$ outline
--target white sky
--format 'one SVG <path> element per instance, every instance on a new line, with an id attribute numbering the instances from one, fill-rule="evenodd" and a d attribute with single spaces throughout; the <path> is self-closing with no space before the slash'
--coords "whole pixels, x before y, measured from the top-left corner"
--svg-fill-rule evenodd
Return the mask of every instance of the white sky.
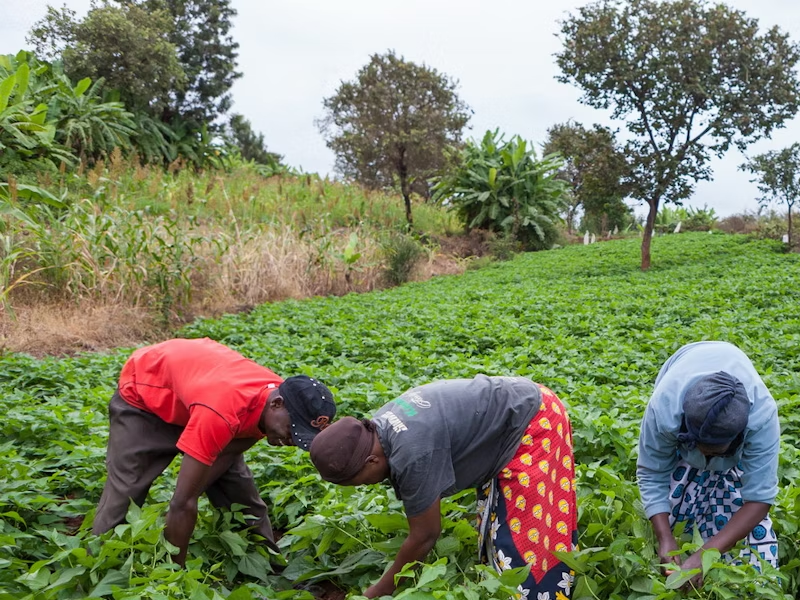
<path id="1" fill-rule="evenodd" d="M 472 0 L 335 0 L 232 0 L 237 13 L 232 34 L 239 44 L 239 69 L 244 75 L 233 87 L 234 110 L 246 116 L 256 130 L 264 133 L 269 149 L 284 155 L 286 163 L 323 174 L 332 172 L 333 158 L 312 121 L 322 115 L 322 99 L 334 92 L 342 80 L 351 80 L 372 54 L 392 49 L 407 59 L 428 64 L 460 81 L 459 94 L 474 111 L 468 136 L 480 138 L 487 129 L 497 128 L 509 135 L 519 134 L 540 145 L 551 125 L 573 119 L 587 125 L 596 122 L 623 129 L 607 119 L 604 113 L 578 103 L 579 89 L 556 81 L 559 70 L 552 55 L 560 49 L 558 20 L 587 2 L 583 0 L 496 0 L 491 2 Z M 757 189 L 738 168 L 745 158 L 735 149 L 712 163 L 715 180 L 698 184 L 695 194 L 686 205 L 713 207 L 720 216 L 757 208 Z M 0 0 L 0 53 L 11 53 L 28 46 L 24 39 L 31 25 L 45 14 L 46 0 Z M 731 0 L 727 3 L 759 19 L 763 28 L 778 25 L 796 40 L 800 40 L 800 0 Z M 800 118 L 796 118 L 785 128 L 747 150 L 751 154 L 786 146 L 800 139 Z M 66 0 L 67 5 L 82 15 L 88 10 L 90 0 Z M 59 7 L 63 2 L 55 0 L 50 3 Z"/>

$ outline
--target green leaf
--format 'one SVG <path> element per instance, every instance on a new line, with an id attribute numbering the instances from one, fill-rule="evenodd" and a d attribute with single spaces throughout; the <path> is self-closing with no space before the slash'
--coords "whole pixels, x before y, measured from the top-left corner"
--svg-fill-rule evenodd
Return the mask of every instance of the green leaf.
<path id="1" fill-rule="evenodd" d="M 705 577 L 714 564 L 720 560 L 721 554 L 719 550 L 715 548 L 711 548 L 702 550 L 702 572 L 704 577 Z"/>
<path id="2" fill-rule="evenodd" d="M 315 555 L 317 558 L 326 553 L 335 539 L 339 533 L 337 529 L 331 527 L 325 531 L 318 545 Z"/>
<path id="3" fill-rule="evenodd" d="M 417 587 L 420 588 L 430 584 L 444 576 L 447 573 L 446 558 L 438 559 L 433 565 L 426 565 L 423 570 L 417 583 Z"/>
<path id="4" fill-rule="evenodd" d="M 250 552 L 241 558 L 238 564 L 238 571 L 264 582 L 268 582 L 268 576 L 272 571 L 269 561 L 263 556 L 256 552 Z"/>
<path id="5" fill-rule="evenodd" d="M 512 588 L 521 585 L 527 578 L 530 572 L 530 565 L 525 565 L 527 566 L 504 570 L 500 575 L 499 580 L 505 585 Z"/>
<path id="6" fill-rule="evenodd" d="M 241 557 L 245 556 L 248 543 L 238 534 L 227 529 L 219 534 L 220 538 L 230 550 L 234 556 Z"/>
<path id="7" fill-rule="evenodd" d="M 91 85 L 91 78 L 87 77 L 80 80 L 76 85 L 73 91 L 75 96 L 78 97 L 82 96 Z"/>
<path id="8" fill-rule="evenodd" d="M 55 572 L 56 577 L 53 582 L 48 585 L 43 591 L 55 590 L 72 582 L 76 578 L 81 575 L 86 571 L 86 567 L 74 567 Z"/>
<path id="9" fill-rule="evenodd" d="M 694 577 L 701 573 L 701 569 L 692 569 L 688 570 L 680 570 L 672 573 L 667 577 L 665 585 L 667 589 L 671 589 L 672 590 L 680 588 Z"/>
<path id="10" fill-rule="evenodd" d="M 392 512 L 394 513 L 374 513 L 366 515 L 366 520 L 374 527 L 384 533 L 404 532 L 408 530 L 408 522 L 405 516 L 401 513 Z"/>
<path id="11" fill-rule="evenodd" d="M 0 516 L 7 517 L 16 521 L 24 525 L 26 524 L 25 520 L 15 511 L 9 511 L 7 512 L 0 513 Z"/>
<path id="12" fill-rule="evenodd" d="M 299 536 L 315 538 L 322 534 L 324 530 L 324 528 L 322 524 L 307 519 L 299 525 L 288 530 L 286 533 Z"/>
<path id="13" fill-rule="evenodd" d="M 21 583 L 31 590 L 36 591 L 41 590 L 49 584 L 51 573 L 46 567 L 40 567 L 36 571 L 30 572 L 16 578 L 15 581 Z"/>
<path id="14" fill-rule="evenodd" d="M 29 116 L 30 121 L 39 125 L 44 125 L 48 112 L 48 108 L 47 104 L 41 103 L 34 110 Z"/>
<path id="15" fill-rule="evenodd" d="M 20 102 L 24 99 L 28 86 L 30 69 L 27 63 L 25 62 L 18 67 L 16 74 L 16 80 L 18 88 L 16 93 L 18 102 Z"/>
<path id="16" fill-rule="evenodd" d="M 589 576 L 585 575 L 577 575 L 575 586 L 573 589 L 572 600 L 585 600 L 589 599 L 596 600 L 598 597 L 599 586 L 595 580 Z"/>
<path id="17" fill-rule="evenodd" d="M 405 590 L 396 596 L 394 597 L 398 600 L 431 600 L 436 597 L 429 592 L 421 591 L 413 588 L 411 589 Z"/>
<path id="18" fill-rule="evenodd" d="M 242 586 L 232 591 L 226 598 L 226 600 L 256 600 L 251 590 L 246 587 Z"/>
<path id="19" fill-rule="evenodd" d="M 0 113 L 6 110 L 11 93 L 16 83 L 16 79 L 14 75 L 10 75 L 0 83 Z"/>
<path id="20" fill-rule="evenodd" d="M 491 187 L 495 187 L 497 176 L 497 168 L 493 167 L 489 169 L 488 180 L 488 182 Z"/>
<path id="21" fill-rule="evenodd" d="M 462 546 L 461 542 L 455 536 L 445 536 L 436 541 L 435 548 L 438 555 L 450 555 L 454 554 L 460 550 Z"/>

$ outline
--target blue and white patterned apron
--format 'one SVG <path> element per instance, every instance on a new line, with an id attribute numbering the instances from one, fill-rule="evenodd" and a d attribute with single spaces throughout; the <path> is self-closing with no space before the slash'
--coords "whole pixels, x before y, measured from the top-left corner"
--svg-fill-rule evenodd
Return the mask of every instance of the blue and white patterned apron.
<path id="1" fill-rule="evenodd" d="M 681 459 L 671 476 L 670 495 L 671 509 L 669 526 L 674 527 L 676 522 L 686 522 L 686 533 L 691 534 L 695 523 L 703 540 L 708 540 L 719 532 L 727 523 L 732 516 L 743 504 L 740 490 L 742 486 L 740 469 L 734 468 L 727 471 L 704 471 L 693 467 Z M 756 568 L 760 567 L 759 558 L 768 561 L 774 567 L 778 568 L 778 543 L 769 514 L 747 536 L 747 546 L 742 550 L 738 560 L 752 563 Z M 725 553 L 726 560 L 736 560 L 730 553 Z"/>

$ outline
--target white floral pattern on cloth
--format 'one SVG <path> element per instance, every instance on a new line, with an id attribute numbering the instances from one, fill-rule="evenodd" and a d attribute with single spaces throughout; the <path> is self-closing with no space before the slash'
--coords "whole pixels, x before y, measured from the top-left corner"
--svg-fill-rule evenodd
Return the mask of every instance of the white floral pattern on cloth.
<path id="1" fill-rule="evenodd" d="M 565 594 L 569 596 L 574 579 L 574 576 L 571 571 L 570 573 L 562 573 L 562 580 L 558 584 L 559 587 L 563 589 Z"/>
<path id="2" fill-rule="evenodd" d="M 492 539 L 496 539 L 498 530 L 499 530 L 500 526 L 500 522 L 497 520 L 496 515 L 492 515 L 493 519 L 492 518 L 492 523 L 490 529 Z"/>
<path id="3" fill-rule="evenodd" d="M 512 559 L 504 554 L 503 551 L 498 549 L 495 556 L 496 565 L 499 570 L 506 570 L 510 568 Z"/>

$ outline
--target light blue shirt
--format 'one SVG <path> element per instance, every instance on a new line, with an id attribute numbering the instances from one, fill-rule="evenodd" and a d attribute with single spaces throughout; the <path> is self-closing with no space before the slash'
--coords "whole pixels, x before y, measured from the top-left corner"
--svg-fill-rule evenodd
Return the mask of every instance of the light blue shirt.
<path id="1" fill-rule="evenodd" d="M 670 511 L 670 477 L 681 457 L 694 468 L 711 471 L 726 471 L 738 466 L 742 471 L 742 501 L 747 502 L 760 502 L 773 504 L 778 492 L 777 474 L 780 430 L 776 404 L 748 357 L 737 347 L 726 342 L 707 341 L 689 344 L 679 349 L 662 367 L 655 382 L 655 389 L 646 409 L 641 427 L 637 468 L 638 484 L 647 518 Z M 745 387 L 751 406 L 743 442 L 733 456 L 707 459 L 697 448 L 690 450 L 677 439 L 683 419 L 683 401 L 686 392 L 698 379 L 721 370 L 737 378 Z"/>

